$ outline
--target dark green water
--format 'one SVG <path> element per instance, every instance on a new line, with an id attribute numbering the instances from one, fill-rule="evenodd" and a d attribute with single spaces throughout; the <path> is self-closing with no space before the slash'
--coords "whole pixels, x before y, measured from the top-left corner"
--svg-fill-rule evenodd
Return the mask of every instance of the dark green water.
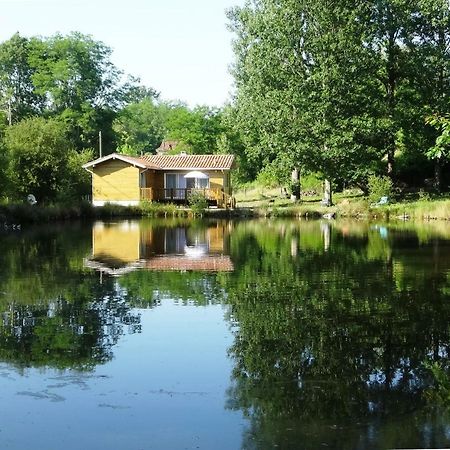
<path id="1" fill-rule="evenodd" d="M 0 449 L 76 450 L 207 449 L 346 449 L 437 448 L 450 447 L 450 226 L 444 223 L 424 226 L 346 222 L 252 221 L 246 222 L 124 222 L 50 226 L 0 234 Z"/>

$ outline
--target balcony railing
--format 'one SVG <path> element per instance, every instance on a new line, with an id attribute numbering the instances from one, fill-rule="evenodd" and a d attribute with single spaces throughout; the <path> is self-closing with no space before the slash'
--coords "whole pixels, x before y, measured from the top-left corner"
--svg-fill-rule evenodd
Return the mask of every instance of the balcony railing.
<path id="1" fill-rule="evenodd" d="M 169 202 L 188 203 L 189 197 L 191 193 L 198 192 L 204 195 L 207 200 L 216 203 L 218 207 L 224 208 L 229 207 L 234 207 L 233 198 L 229 195 L 225 193 L 220 189 L 204 188 L 197 189 L 192 188 L 188 189 L 184 188 L 141 188 L 141 200 L 165 202 Z"/>

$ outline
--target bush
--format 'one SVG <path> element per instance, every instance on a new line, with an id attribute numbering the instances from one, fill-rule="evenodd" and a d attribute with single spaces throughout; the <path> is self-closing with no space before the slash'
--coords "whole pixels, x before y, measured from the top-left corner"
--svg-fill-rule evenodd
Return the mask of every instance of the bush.
<path id="1" fill-rule="evenodd" d="M 195 191 L 194 191 L 192 192 L 191 192 L 188 199 L 188 203 L 194 215 L 194 216 L 199 215 L 203 215 L 204 211 L 208 208 L 208 201 L 203 193 Z"/>
<path id="2" fill-rule="evenodd" d="M 368 198 L 370 202 L 374 203 L 379 202 L 380 198 L 386 196 L 391 200 L 393 193 L 393 185 L 392 181 L 389 177 L 385 176 L 381 176 L 371 175 L 368 179 Z"/>

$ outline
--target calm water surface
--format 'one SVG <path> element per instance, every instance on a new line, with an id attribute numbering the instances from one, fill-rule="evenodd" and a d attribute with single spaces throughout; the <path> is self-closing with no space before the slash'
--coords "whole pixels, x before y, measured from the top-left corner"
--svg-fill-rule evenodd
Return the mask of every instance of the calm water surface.
<path id="1" fill-rule="evenodd" d="M 440 448 L 450 446 L 450 226 L 444 223 L 415 226 L 408 224 L 371 224 L 355 222 L 250 221 L 244 222 L 121 221 L 117 222 L 31 228 L 0 236 L 0 438 L 1 449 L 85 450 L 198 449 L 317 449 Z"/>

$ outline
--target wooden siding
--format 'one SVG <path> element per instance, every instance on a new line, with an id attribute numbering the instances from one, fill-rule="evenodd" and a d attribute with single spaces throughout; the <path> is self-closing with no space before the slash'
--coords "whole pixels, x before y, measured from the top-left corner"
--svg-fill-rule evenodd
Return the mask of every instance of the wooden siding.
<path id="1" fill-rule="evenodd" d="M 206 172 L 209 176 L 209 182 L 210 186 L 208 186 L 212 189 L 222 189 L 224 184 L 224 182 L 223 178 L 224 174 L 222 172 L 218 171 L 208 171 L 210 172 Z"/>
<path id="2" fill-rule="evenodd" d="M 93 175 L 92 179 L 93 191 L 93 201 L 140 201 L 140 193 L 139 178 L 140 170 L 126 162 L 117 159 L 107 161 L 100 165 L 93 168 Z"/>
<path id="3" fill-rule="evenodd" d="M 146 187 L 151 187 L 155 189 L 163 189 L 164 187 L 164 175 L 162 172 L 158 172 L 153 170 L 149 170 L 145 172 L 146 182 Z"/>
<path id="4" fill-rule="evenodd" d="M 225 248 L 224 243 L 224 227 L 217 225 L 216 227 L 212 227 L 208 228 L 209 240 L 209 249 L 211 253 L 223 253 Z"/>

